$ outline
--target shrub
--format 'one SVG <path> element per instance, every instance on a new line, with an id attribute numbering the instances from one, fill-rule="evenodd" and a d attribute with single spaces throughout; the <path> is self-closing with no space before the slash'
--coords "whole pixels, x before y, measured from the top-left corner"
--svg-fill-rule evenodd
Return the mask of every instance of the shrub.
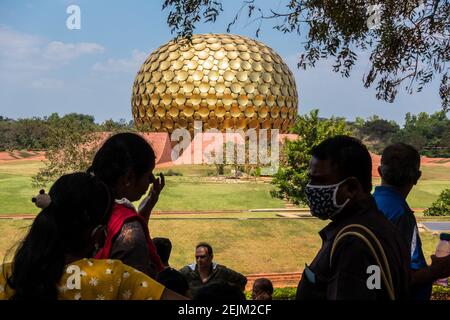
<path id="1" fill-rule="evenodd" d="M 437 200 L 432 204 L 432 206 L 424 211 L 424 215 L 427 216 L 450 216 L 450 189 L 446 189 L 442 191 Z"/>
<path id="2" fill-rule="evenodd" d="M 164 172 L 164 176 L 181 176 L 184 175 L 180 172 L 174 171 L 171 169 L 169 169 L 165 174 Z"/>

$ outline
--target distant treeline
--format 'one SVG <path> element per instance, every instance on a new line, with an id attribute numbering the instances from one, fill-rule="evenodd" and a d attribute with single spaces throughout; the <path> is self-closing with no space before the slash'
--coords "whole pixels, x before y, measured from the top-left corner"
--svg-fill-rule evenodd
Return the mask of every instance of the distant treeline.
<path id="1" fill-rule="evenodd" d="M 440 111 L 433 114 L 428 114 L 424 112 L 414 115 L 407 113 L 405 117 L 405 124 L 402 128 L 394 121 L 385 120 L 375 115 L 367 119 L 357 118 L 354 122 L 346 121 L 347 125 L 352 132 L 354 136 L 364 141 L 372 152 L 379 153 L 389 144 L 400 141 L 413 145 L 419 150 L 421 154 L 430 157 L 450 157 L 450 120 L 444 111 Z M 43 118 L 11 119 L 0 116 L 0 151 L 11 150 L 44 150 L 55 143 L 56 138 L 69 134 L 81 134 L 89 132 L 108 131 L 135 130 L 133 122 L 122 120 L 118 121 L 108 120 L 100 124 L 96 123 L 93 116 L 73 113 L 62 116 L 55 113 Z"/>

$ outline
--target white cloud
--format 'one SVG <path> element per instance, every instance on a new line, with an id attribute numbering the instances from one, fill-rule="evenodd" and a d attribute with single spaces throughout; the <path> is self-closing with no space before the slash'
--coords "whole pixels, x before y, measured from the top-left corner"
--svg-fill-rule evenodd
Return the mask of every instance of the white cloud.
<path id="1" fill-rule="evenodd" d="M 130 58 L 116 59 L 109 59 L 105 62 L 99 62 L 94 64 L 92 68 L 93 72 L 106 73 L 136 73 L 137 71 L 145 60 L 148 54 L 137 49 L 133 49 L 132 53 Z"/>
<path id="2" fill-rule="evenodd" d="M 94 43 L 65 43 L 57 41 L 49 43 L 46 47 L 44 52 L 43 57 L 50 60 L 54 60 L 63 62 L 67 62 L 77 58 L 85 54 L 91 54 L 102 53 L 106 50 L 101 45 Z"/>

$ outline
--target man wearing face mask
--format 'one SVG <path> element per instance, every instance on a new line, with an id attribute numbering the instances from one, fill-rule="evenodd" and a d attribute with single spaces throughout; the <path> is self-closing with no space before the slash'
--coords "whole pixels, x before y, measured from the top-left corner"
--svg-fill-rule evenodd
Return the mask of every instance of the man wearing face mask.
<path id="1" fill-rule="evenodd" d="M 370 155 L 367 149 L 359 140 L 346 136 L 338 136 L 327 139 L 313 149 L 309 170 L 310 181 L 305 190 L 312 215 L 324 220 L 332 220 L 329 224 L 319 232 L 322 239 L 322 246 L 310 266 L 306 266 L 297 290 L 297 299 L 367 300 L 407 299 L 409 295 L 409 276 L 408 267 L 410 259 L 405 241 L 398 234 L 395 228 L 378 210 L 371 194 L 372 184 L 371 180 L 372 164 Z"/>

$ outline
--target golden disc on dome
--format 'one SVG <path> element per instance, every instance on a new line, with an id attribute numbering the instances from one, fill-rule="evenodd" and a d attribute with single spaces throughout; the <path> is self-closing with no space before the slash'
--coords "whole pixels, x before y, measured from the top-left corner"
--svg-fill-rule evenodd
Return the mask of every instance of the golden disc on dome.
<path id="1" fill-rule="evenodd" d="M 196 106 L 194 105 L 199 105 L 201 103 L 201 99 L 200 95 L 196 94 L 194 94 L 190 97 L 189 101 L 193 104 L 192 105 Z"/>
<path id="2" fill-rule="evenodd" d="M 211 60 L 208 60 L 204 61 L 202 65 L 203 67 L 203 69 L 209 70 L 213 68 L 214 65 L 212 61 Z"/>
<path id="3" fill-rule="evenodd" d="M 174 125 L 174 123 L 172 119 L 168 118 L 166 118 L 163 123 L 164 127 L 168 129 L 172 129 Z"/>
<path id="4" fill-rule="evenodd" d="M 187 82 L 183 84 L 183 89 L 184 93 L 191 93 L 194 89 L 195 88 L 193 84 L 189 82 Z"/>
<path id="5" fill-rule="evenodd" d="M 229 94 L 224 94 L 222 98 L 222 101 L 224 105 L 231 105 L 231 104 L 233 100 L 232 96 Z"/>
<path id="6" fill-rule="evenodd" d="M 168 49 L 166 49 L 170 52 L 171 52 L 175 51 L 179 49 L 179 44 L 177 43 L 173 43 L 172 45 L 168 46 Z"/>
<path id="7" fill-rule="evenodd" d="M 145 118 L 145 108 L 141 106 L 140 108 L 139 106 L 139 117 L 143 118 L 144 116 Z"/>
<path id="8" fill-rule="evenodd" d="M 202 80 L 202 79 L 204 75 L 202 71 L 197 71 L 199 70 L 195 71 L 194 71 L 192 75 L 192 79 L 195 81 L 199 81 Z"/>
<path id="9" fill-rule="evenodd" d="M 196 51 L 201 51 L 205 49 L 206 48 L 206 44 L 203 42 L 199 42 L 201 43 L 194 44 L 194 46 L 193 46 Z"/>
<path id="10" fill-rule="evenodd" d="M 135 98 L 135 105 L 138 106 L 141 104 L 141 97 L 140 95 L 136 95 Z"/>
<path id="11" fill-rule="evenodd" d="M 280 111 L 281 112 L 281 116 L 283 119 L 287 118 L 288 114 L 288 108 L 284 106 L 283 106 Z"/>
<path id="12" fill-rule="evenodd" d="M 240 67 L 240 62 L 237 60 L 233 60 L 229 62 L 229 64 L 230 68 L 234 70 L 238 70 Z"/>
<path id="13" fill-rule="evenodd" d="M 206 98 L 206 103 L 210 106 L 214 106 L 217 102 L 217 98 L 215 94 L 208 94 Z"/>
<path id="14" fill-rule="evenodd" d="M 271 123 L 272 123 L 270 118 L 265 120 L 264 120 L 261 125 L 261 128 L 264 129 L 270 129 L 271 127 Z"/>
<path id="15" fill-rule="evenodd" d="M 152 63 L 150 68 L 149 71 L 153 71 L 157 69 L 159 65 L 159 61 L 156 61 Z"/>
<path id="16" fill-rule="evenodd" d="M 237 50 L 242 51 L 248 51 L 248 50 L 247 46 L 243 45 L 244 44 L 240 44 L 236 46 Z"/>
<path id="17" fill-rule="evenodd" d="M 258 95 L 253 98 L 253 104 L 258 107 L 262 105 L 264 102 L 264 97 L 262 95 Z"/>
<path id="18" fill-rule="evenodd" d="M 158 82 L 162 77 L 162 73 L 158 71 L 154 71 L 152 74 L 152 77 L 151 78 L 153 82 Z"/>
<path id="19" fill-rule="evenodd" d="M 159 66 L 159 69 L 163 71 L 167 70 L 170 66 L 170 62 L 166 60 L 164 61 L 162 61 Z"/>
<path id="20" fill-rule="evenodd" d="M 208 74 L 208 79 L 211 81 L 217 81 L 219 77 L 219 72 L 215 70 L 211 70 Z"/>
<path id="21" fill-rule="evenodd" d="M 168 114 L 172 117 L 177 117 L 179 113 L 179 111 L 177 107 L 171 107 L 168 112 Z"/>
<path id="22" fill-rule="evenodd" d="M 168 94 L 165 94 L 163 95 L 161 100 L 163 104 L 167 106 L 171 104 L 172 100 L 172 95 Z"/>
<path id="23" fill-rule="evenodd" d="M 218 126 L 218 122 L 215 118 L 211 118 L 208 120 L 208 124 L 210 128 L 217 128 Z"/>
<path id="24" fill-rule="evenodd" d="M 249 103 L 249 99 L 247 95 L 243 94 L 244 95 L 239 95 L 237 100 L 239 105 L 239 106 L 244 107 Z"/>
<path id="25" fill-rule="evenodd" d="M 161 82 L 157 85 L 156 90 L 157 92 L 161 94 L 165 92 L 166 88 L 167 87 L 165 83 L 161 83 Z"/>
<path id="26" fill-rule="evenodd" d="M 267 94 L 269 90 L 268 86 L 264 84 L 262 84 L 258 86 L 258 89 L 259 93 L 263 94 Z"/>
<path id="27" fill-rule="evenodd" d="M 189 60 L 193 58 L 195 54 L 194 53 L 193 51 L 187 51 L 182 53 L 182 57 L 186 60 Z"/>
<path id="28" fill-rule="evenodd" d="M 248 84 L 244 86 L 244 89 L 247 94 L 251 94 L 254 93 L 255 89 L 255 86 L 252 84 Z"/>
<path id="29" fill-rule="evenodd" d="M 147 106 L 149 102 L 149 98 L 148 94 L 145 94 L 141 95 L 141 101 L 144 106 Z"/>
<path id="30" fill-rule="evenodd" d="M 182 105 L 186 102 L 186 98 L 184 94 L 178 93 L 175 98 L 175 100 L 176 104 L 181 105 Z"/>
<path id="31" fill-rule="evenodd" d="M 273 66 L 276 72 L 281 73 L 283 72 L 282 67 L 281 68 L 280 64 L 274 64 Z"/>
<path id="32" fill-rule="evenodd" d="M 230 88 L 232 92 L 237 94 L 240 93 L 241 89 L 241 85 L 239 83 L 235 82 L 236 83 L 232 83 L 230 87 Z"/>
<path id="33" fill-rule="evenodd" d="M 151 67 L 151 63 L 145 63 L 143 71 L 144 69 L 145 72 L 149 71 L 149 70 Z"/>
<path id="34" fill-rule="evenodd" d="M 187 117 L 192 117 L 192 116 L 194 113 L 194 109 L 192 107 L 188 106 L 186 106 L 182 111 L 183 114 Z"/>
<path id="35" fill-rule="evenodd" d="M 160 99 L 158 94 L 152 94 L 150 100 L 150 101 L 152 105 L 156 105 L 158 104 Z"/>
<path id="36" fill-rule="evenodd" d="M 221 51 L 216 51 L 214 54 L 214 58 L 218 60 L 220 60 L 225 59 L 223 58 L 227 55 L 226 54 L 224 51 L 220 50 Z"/>
<path id="37" fill-rule="evenodd" d="M 273 126 L 271 126 L 275 129 L 280 129 L 281 125 L 283 121 L 283 119 L 279 118 L 278 118 L 273 122 Z"/>
<path id="38" fill-rule="evenodd" d="M 152 83 L 146 83 L 146 93 L 151 94 L 152 94 L 155 88 L 154 84 Z"/>
<path id="39" fill-rule="evenodd" d="M 259 128 L 259 123 L 258 119 L 253 119 L 248 123 L 248 127 L 254 129 Z"/>
<path id="40" fill-rule="evenodd" d="M 252 66 L 248 61 L 242 61 L 241 65 L 242 69 L 246 71 L 251 70 Z"/>
<path id="41" fill-rule="evenodd" d="M 197 69 L 198 65 L 198 63 L 197 62 L 193 60 L 189 60 L 187 64 L 188 69 L 193 70 Z"/>
<path id="42" fill-rule="evenodd" d="M 229 51 L 227 54 L 228 59 L 231 60 L 235 60 L 239 55 L 240 54 L 236 51 Z"/>
<path id="43" fill-rule="evenodd" d="M 202 93 L 207 93 L 209 91 L 210 87 L 209 83 L 205 82 L 201 82 L 203 83 L 200 83 L 199 87 L 199 91 Z"/>
<path id="44" fill-rule="evenodd" d="M 262 76 L 263 81 L 268 83 L 271 82 L 272 78 L 270 73 L 264 72 L 263 71 Z"/>
<path id="45" fill-rule="evenodd" d="M 209 48 L 214 51 L 216 51 L 220 49 L 221 49 L 221 44 L 219 43 L 214 43 L 210 45 Z"/>
<path id="46" fill-rule="evenodd" d="M 187 128 L 188 123 L 187 123 L 186 119 L 182 118 L 178 118 L 176 122 L 180 128 Z"/>
<path id="47" fill-rule="evenodd" d="M 205 50 L 206 51 L 202 51 L 198 52 L 198 55 L 199 59 L 205 60 L 206 59 L 210 56 L 209 52 Z"/>
<path id="48" fill-rule="evenodd" d="M 250 55 L 251 59 L 255 61 L 259 61 L 258 62 L 262 60 L 262 58 L 260 54 L 258 53 L 252 52 Z"/>
<path id="49" fill-rule="evenodd" d="M 271 72 L 273 71 L 273 67 L 272 64 L 265 62 L 263 62 L 263 67 L 267 72 Z"/>
<path id="50" fill-rule="evenodd" d="M 290 125 L 290 121 L 287 119 L 283 121 L 282 128 L 283 131 L 287 131 L 289 129 Z"/>
<path id="51" fill-rule="evenodd" d="M 254 107 L 250 106 L 246 108 L 244 112 L 245 116 L 248 117 L 253 117 L 255 115 L 255 111 Z"/>
<path id="52" fill-rule="evenodd" d="M 160 106 L 158 107 L 157 107 L 156 111 L 156 115 L 159 117 L 164 117 L 166 112 L 165 108 L 161 106 Z"/>
<path id="53" fill-rule="evenodd" d="M 250 54 L 247 52 L 240 52 L 239 55 L 240 58 L 245 61 L 250 59 Z"/>
<path id="54" fill-rule="evenodd" d="M 241 111 L 239 107 L 240 106 L 234 105 L 230 108 L 230 113 L 232 117 L 236 117 L 235 118 L 240 116 L 241 115 Z"/>
<path id="55" fill-rule="evenodd" d="M 170 83 L 168 88 L 170 93 L 174 94 L 178 92 L 180 88 L 178 84 L 179 83 L 173 82 L 171 83 Z"/>
<path id="56" fill-rule="evenodd" d="M 275 74 L 274 72 L 273 77 L 276 83 L 281 85 L 282 84 L 283 84 L 282 78 L 280 74 L 276 73 Z"/>
<path id="57" fill-rule="evenodd" d="M 232 51 L 236 49 L 235 45 L 232 43 L 227 43 L 229 44 L 225 44 L 224 49 L 227 51 Z"/>
<path id="58" fill-rule="evenodd" d="M 289 95 L 288 88 L 286 85 L 283 85 L 281 88 L 281 90 L 282 94 L 286 96 Z"/>
<path id="59" fill-rule="evenodd" d="M 204 41 L 203 38 L 199 35 L 193 35 L 191 40 L 192 44 L 196 44 L 200 43 Z"/>
<path id="60" fill-rule="evenodd" d="M 176 62 L 175 60 L 172 64 L 173 69 L 176 70 L 181 70 L 179 69 L 183 68 L 184 63 L 182 62 L 184 61 L 178 60 Z"/>
<path id="61" fill-rule="evenodd" d="M 275 96 L 271 95 L 269 95 L 266 100 L 266 104 L 270 107 L 273 107 L 271 106 L 275 105 L 275 100 L 276 102 Z"/>
<path id="62" fill-rule="evenodd" d="M 176 72 L 176 77 L 178 81 L 184 81 L 188 78 L 189 74 L 187 71 L 181 70 Z"/>
<path id="63" fill-rule="evenodd" d="M 260 108 L 258 114 L 260 118 L 266 118 L 269 112 L 269 108 L 267 106 L 263 106 L 265 107 Z"/>
<path id="64" fill-rule="evenodd" d="M 224 120 L 223 124 L 223 128 L 225 129 L 229 129 L 233 128 L 234 124 L 233 126 L 233 120 L 230 118 L 228 118 Z"/>
<path id="65" fill-rule="evenodd" d="M 262 67 L 261 63 L 257 62 L 253 62 L 252 65 L 252 70 L 259 72 L 262 71 Z"/>
<path id="66" fill-rule="evenodd" d="M 281 91 L 280 92 L 280 87 L 277 85 L 273 85 L 275 86 L 271 86 L 271 90 L 272 94 L 276 96 L 279 95 L 280 95 Z"/>
<path id="67" fill-rule="evenodd" d="M 236 124 L 236 128 L 238 129 L 242 129 L 246 128 L 247 124 L 247 120 L 245 118 L 243 119 L 239 119 Z"/>
<path id="68" fill-rule="evenodd" d="M 171 81 L 174 77 L 175 76 L 174 72 L 169 70 L 170 71 L 167 71 L 163 72 L 163 77 L 166 82 Z"/>
<path id="69" fill-rule="evenodd" d="M 205 107 L 201 107 L 198 111 L 198 114 L 203 118 L 208 116 L 209 114 L 209 109 Z"/>
<path id="70" fill-rule="evenodd" d="M 145 83 L 149 81 L 151 77 L 151 73 L 149 72 L 145 72 L 144 75 L 143 83 L 144 81 Z"/>
<path id="71" fill-rule="evenodd" d="M 223 75 L 223 79 L 226 81 L 231 81 L 233 80 L 235 76 L 234 72 L 230 71 L 225 71 Z"/>
<path id="72" fill-rule="evenodd" d="M 258 82 L 260 77 L 260 73 L 256 72 L 251 72 L 249 76 L 249 77 L 251 81 L 251 82 L 256 83 Z"/>
<path id="73" fill-rule="evenodd" d="M 255 52 L 259 52 L 259 49 L 256 43 L 253 42 L 249 48 L 250 48 L 250 51 Z"/>
<path id="74" fill-rule="evenodd" d="M 248 77 L 248 76 L 247 72 L 243 71 L 241 71 L 236 74 L 236 78 L 240 81 L 243 82 L 247 81 Z"/>
<path id="75" fill-rule="evenodd" d="M 215 110 L 215 115 L 218 117 L 223 117 L 225 115 L 226 111 L 226 109 L 222 106 L 218 107 Z"/>
<path id="76" fill-rule="evenodd" d="M 269 63 L 272 63 L 273 61 L 272 57 L 268 54 L 263 54 L 263 56 L 262 56 L 265 61 Z"/>
<path id="77" fill-rule="evenodd" d="M 172 61 L 178 59 L 180 57 L 180 53 L 177 51 L 172 51 L 174 52 L 170 52 L 168 57 L 169 61 Z"/>
<path id="78" fill-rule="evenodd" d="M 153 119 L 151 123 L 152 127 L 152 128 L 157 129 L 157 130 L 161 128 L 161 123 L 159 119 Z"/>
<path id="79" fill-rule="evenodd" d="M 152 107 L 150 106 L 149 105 L 146 109 L 146 113 L 147 117 L 151 118 L 152 116 L 153 118 L 154 112 L 154 111 Z"/>
<path id="80" fill-rule="evenodd" d="M 271 110 L 270 115 L 271 113 L 271 118 L 278 118 L 279 114 L 279 110 L 278 107 L 273 107 Z"/>
<path id="81" fill-rule="evenodd" d="M 218 63 L 218 68 L 222 70 L 224 70 L 228 69 L 229 65 L 229 63 L 225 60 L 223 60 Z"/>
<path id="82" fill-rule="evenodd" d="M 225 84 L 221 83 L 218 83 L 217 85 L 216 83 L 215 90 L 217 93 L 222 93 L 224 92 L 226 87 Z"/>
<path id="83" fill-rule="evenodd" d="M 277 104 L 280 108 L 281 107 L 285 105 L 285 100 L 283 96 L 278 96 L 277 100 Z"/>

